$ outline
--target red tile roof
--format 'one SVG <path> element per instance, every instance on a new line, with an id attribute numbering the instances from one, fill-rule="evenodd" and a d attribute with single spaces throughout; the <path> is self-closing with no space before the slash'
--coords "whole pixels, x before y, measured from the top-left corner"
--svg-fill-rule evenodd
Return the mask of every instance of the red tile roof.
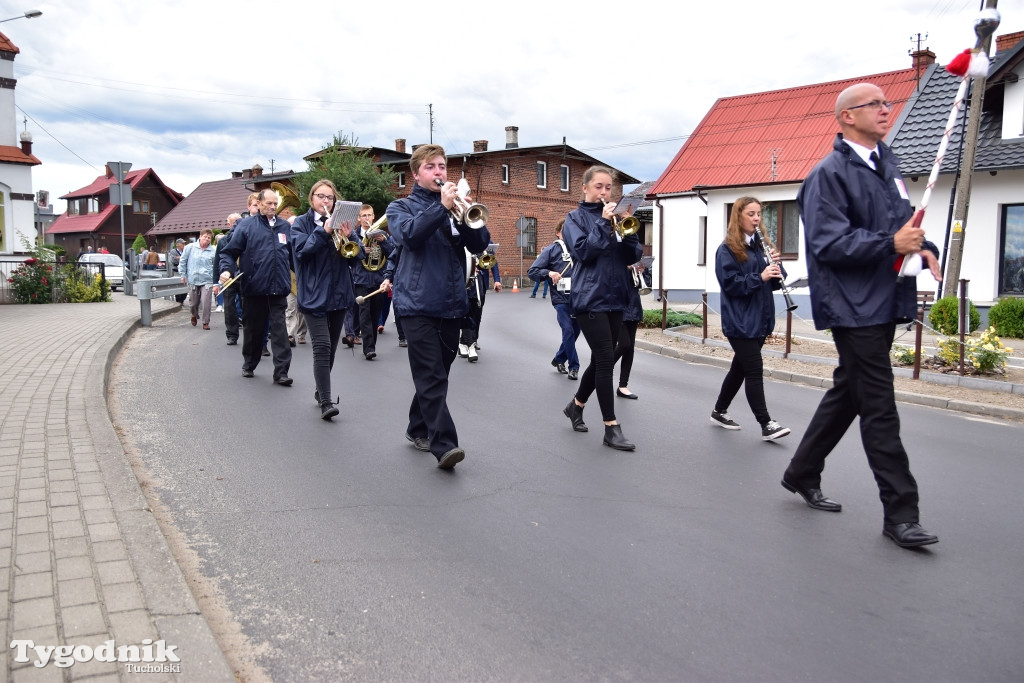
<path id="1" fill-rule="evenodd" d="M 835 100 L 840 92 L 851 85 L 865 81 L 877 84 L 894 104 L 889 120 L 894 124 L 916 88 L 915 68 L 831 82 L 719 99 L 691 134 L 673 160 L 650 190 L 649 195 L 664 195 L 691 191 L 694 186 L 723 187 L 800 182 L 831 149 L 838 129 L 834 113 Z M 775 177 L 772 176 L 772 155 L 775 151 Z"/>
<path id="2" fill-rule="evenodd" d="M 61 199 L 85 198 L 95 196 L 108 195 L 110 185 L 115 183 L 114 177 L 105 174 L 99 176 L 89 185 L 61 196 Z M 180 197 L 181 195 L 167 187 L 151 168 L 143 168 L 127 172 L 126 180 L 133 189 L 151 173 L 155 182 L 166 190 L 170 196 Z"/>
<path id="3" fill-rule="evenodd" d="M 8 146 L 0 145 L 0 162 L 30 165 L 38 165 L 42 163 L 38 158 L 31 154 L 25 154 L 20 147 L 14 146 Z"/>
<path id="4" fill-rule="evenodd" d="M 147 236 L 173 234 L 198 233 L 202 228 L 219 229 L 226 229 L 226 218 L 228 214 L 235 212 L 245 213 L 246 202 L 251 190 L 246 187 L 247 183 L 252 183 L 253 179 L 240 177 L 202 183 L 187 197 L 169 212 L 151 229 L 146 234 Z"/>
<path id="5" fill-rule="evenodd" d="M 0 51 L 4 51 L 13 53 L 17 54 L 20 53 L 19 48 L 12 43 L 7 36 L 0 32 Z"/>
<path id="6" fill-rule="evenodd" d="M 99 212 L 82 215 L 69 215 L 65 213 L 58 217 L 50 227 L 46 229 L 46 235 L 66 233 L 94 232 L 108 219 L 118 206 L 112 203 Z"/>

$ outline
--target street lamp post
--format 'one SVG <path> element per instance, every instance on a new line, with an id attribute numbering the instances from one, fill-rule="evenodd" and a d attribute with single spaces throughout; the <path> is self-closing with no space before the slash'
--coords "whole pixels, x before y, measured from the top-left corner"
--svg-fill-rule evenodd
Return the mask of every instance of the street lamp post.
<path id="1" fill-rule="evenodd" d="M 38 10 L 29 10 L 20 15 L 6 19 L 0 20 L 0 24 L 1 23 L 18 19 L 25 18 L 31 19 L 32 18 L 36 18 L 42 15 L 42 12 Z"/>

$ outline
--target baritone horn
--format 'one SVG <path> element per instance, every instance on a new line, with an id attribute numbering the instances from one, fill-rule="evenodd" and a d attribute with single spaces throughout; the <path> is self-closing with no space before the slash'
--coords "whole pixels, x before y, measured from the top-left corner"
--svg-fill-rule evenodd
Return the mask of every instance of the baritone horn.
<path id="1" fill-rule="evenodd" d="M 453 220 L 457 223 L 462 224 L 471 229 L 480 229 L 486 226 L 489 215 L 489 211 L 485 205 L 467 200 L 466 197 L 470 191 L 468 183 L 463 177 L 457 185 L 457 194 L 454 200 L 453 208 L 449 212 Z M 438 178 L 434 181 L 439 187 L 443 187 L 445 183 Z"/>
<path id="2" fill-rule="evenodd" d="M 476 256 L 477 260 L 477 267 L 481 270 L 490 270 L 496 265 L 497 261 L 496 256 L 488 251 Z"/>
<path id="3" fill-rule="evenodd" d="M 331 237 L 338 254 L 347 259 L 356 258 L 359 254 L 360 247 L 358 242 L 354 241 L 343 235 L 340 228 L 334 228 L 334 214 L 329 214 L 324 226 L 332 229 Z M 337 202 L 334 208 L 338 208 Z"/>
<path id="4" fill-rule="evenodd" d="M 759 227 L 755 226 L 754 231 L 763 250 L 766 259 L 769 266 L 777 264 L 771 255 L 771 251 Z M 781 290 L 785 300 L 787 312 L 795 310 L 799 306 L 793 302 L 788 286 L 783 277 L 780 276 Z"/>
<path id="5" fill-rule="evenodd" d="M 613 214 L 611 219 L 614 231 L 618 233 L 620 237 L 624 237 L 635 234 L 639 230 L 640 224 L 639 220 L 633 216 L 624 216 L 621 221 Z M 604 205 L 609 204 L 602 196 L 601 200 Z"/>
<path id="6" fill-rule="evenodd" d="M 380 270 L 386 265 L 387 258 L 375 237 L 387 233 L 387 217 L 385 215 L 373 223 L 367 231 L 363 239 L 363 245 L 367 255 L 362 261 L 362 265 L 367 271 L 376 272 Z"/>

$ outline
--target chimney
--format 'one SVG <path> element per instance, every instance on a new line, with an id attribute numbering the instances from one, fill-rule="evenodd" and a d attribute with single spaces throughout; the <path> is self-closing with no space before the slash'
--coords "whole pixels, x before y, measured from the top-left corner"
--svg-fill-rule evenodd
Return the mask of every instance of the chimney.
<path id="1" fill-rule="evenodd" d="M 519 147 L 518 142 L 518 132 L 519 128 L 516 126 L 508 126 L 505 128 L 506 134 L 506 149 L 515 149 Z"/>
<path id="2" fill-rule="evenodd" d="M 27 129 L 20 134 L 21 145 L 21 149 L 25 155 L 32 155 L 32 137 L 31 133 Z"/>
<path id="3" fill-rule="evenodd" d="M 241 172 L 241 177 L 244 179 L 251 179 L 253 176 L 252 169 L 243 169 Z"/>
<path id="4" fill-rule="evenodd" d="M 252 168 L 252 175 L 254 178 L 262 176 L 263 172 L 263 168 L 257 162 Z"/>
<path id="5" fill-rule="evenodd" d="M 406 154 L 406 139 L 400 138 L 395 140 L 395 151 L 401 154 Z"/>
<path id="6" fill-rule="evenodd" d="M 421 144 L 414 144 L 412 147 L 412 152 L 415 152 L 418 148 L 422 146 L 422 142 Z"/>
<path id="7" fill-rule="evenodd" d="M 473 142 L 473 149 L 474 153 L 488 152 L 488 140 L 478 140 Z"/>
<path id="8" fill-rule="evenodd" d="M 231 178 L 236 179 L 234 178 L 239 178 L 243 177 L 243 173 L 240 171 L 232 171 L 231 174 Z"/>
<path id="9" fill-rule="evenodd" d="M 1021 31 L 1001 36 L 997 36 L 996 40 L 997 54 L 1009 50 L 1018 44 L 1024 37 L 1024 31 Z"/>
<path id="10" fill-rule="evenodd" d="M 923 71 L 929 66 L 936 62 L 936 57 L 935 53 L 926 48 L 922 50 L 913 51 L 910 53 L 912 58 L 912 67 L 919 71 Z"/>

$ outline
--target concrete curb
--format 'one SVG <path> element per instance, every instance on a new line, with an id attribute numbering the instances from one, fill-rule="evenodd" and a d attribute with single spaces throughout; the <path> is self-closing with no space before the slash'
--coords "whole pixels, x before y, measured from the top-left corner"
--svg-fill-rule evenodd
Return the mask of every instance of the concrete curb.
<path id="1" fill-rule="evenodd" d="M 895 395 L 898 402 L 957 411 L 977 415 L 1024 421 L 1024 410 L 896 390 Z M 714 366 L 726 369 L 731 365 L 731 359 L 689 352 L 639 339 L 635 343 L 638 349 L 694 363 Z M 1024 393 L 1024 385 L 1000 383 L 976 378 L 952 377 L 960 382 L 931 381 L 937 384 L 947 384 L 972 389 L 992 390 L 1014 393 Z M 827 389 L 833 384 L 831 379 L 766 369 L 764 375 L 774 380 L 792 382 Z M 835 366 L 835 360 L 790 354 L 790 359 Z M 706 345 L 728 348 L 728 345 L 718 340 L 708 339 Z M 897 375 L 910 377 L 910 372 L 900 368 L 893 368 Z M 699 339 L 675 333 L 672 335 L 700 343 Z M 782 353 L 772 350 L 765 350 L 766 355 L 781 357 Z"/>

